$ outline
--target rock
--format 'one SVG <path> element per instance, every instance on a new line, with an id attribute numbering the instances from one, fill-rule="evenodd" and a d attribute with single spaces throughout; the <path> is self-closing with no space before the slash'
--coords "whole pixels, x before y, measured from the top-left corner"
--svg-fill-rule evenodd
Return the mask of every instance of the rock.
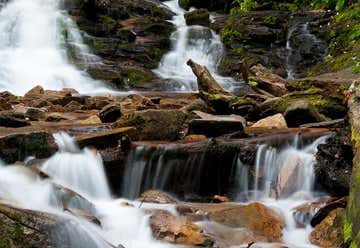
<path id="1" fill-rule="evenodd" d="M 114 103 L 106 106 L 100 110 L 99 114 L 99 117 L 103 123 L 107 123 L 114 122 L 121 117 L 122 114 L 121 113 L 120 105 L 116 103 Z"/>
<path id="2" fill-rule="evenodd" d="M 53 112 L 54 113 L 50 113 L 46 114 L 46 116 L 45 121 L 50 122 L 59 122 L 68 120 L 73 119 L 68 117 L 70 116 L 67 116 L 61 113 Z"/>
<path id="3" fill-rule="evenodd" d="M 76 101 L 72 101 L 70 102 L 63 107 L 67 110 L 65 111 L 72 112 L 73 112 L 83 109 L 83 105 Z"/>
<path id="4" fill-rule="evenodd" d="M 316 178 L 316 182 L 328 192 L 335 196 L 341 197 L 349 194 L 353 162 L 352 163 L 353 155 L 353 150 L 350 138 L 349 130 L 342 128 L 336 134 L 328 138 L 325 144 L 320 144 L 317 149 L 316 158 L 316 162 L 314 165 L 314 170 Z"/>
<path id="5" fill-rule="evenodd" d="M 257 241 L 272 242 L 279 242 L 282 238 L 282 230 L 285 225 L 284 218 L 278 213 L 260 203 L 255 202 L 247 205 L 240 205 L 224 203 L 222 204 L 200 204 L 178 205 L 177 210 L 180 214 L 191 213 L 206 216 L 210 221 L 214 221 L 232 228 L 245 228 L 250 231 L 255 235 Z"/>
<path id="6" fill-rule="evenodd" d="M 169 213 L 164 211 L 158 210 L 150 217 L 149 221 L 153 236 L 157 239 L 171 243 L 178 244 L 209 247 L 213 245 L 214 241 L 212 238 L 203 233 L 203 229 L 199 226 L 175 216 L 174 216 Z"/>
<path id="7" fill-rule="evenodd" d="M 45 91 L 44 90 L 42 86 L 38 85 L 39 86 L 36 86 L 27 92 L 24 96 L 24 98 L 32 97 L 44 94 Z"/>
<path id="8" fill-rule="evenodd" d="M 289 127 L 297 127 L 303 124 L 310 123 L 328 121 L 328 118 L 327 118 L 318 112 L 318 111 L 309 101 L 305 100 L 297 100 L 290 103 L 285 112 L 284 115 L 285 118 Z"/>
<path id="9" fill-rule="evenodd" d="M 262 119 L 258 121 L 250 127 L 257 128 L 273 128 L 284 129 L 288 128 L 287 125 L 286 121 L 283 115 L 281 114 L 275 114 L 277 115 L 270 116 L 266 118 Z"/>
<path id="10" fill-rule="evenodd" d="M 297 227 L 302 228 L 303 228 L 310 224 L 311 220 L 318 210 L 324 206 L 335 199 L 327 197 L 325 198 L 321 198 L 317 200 L 312 202 L 308 202 L 296 207 L 291 210 L 292 211 L 292 215 L 296 223 Z"/>
<path id="11" fill-rule="evenodd" d="M 329 121 L 314 123 L 310 123 L 301 125 L 300 128 L 340 128 L 344 126 L 345 125 L 345 121 L 342 117 L 342 119 L 338 119 Z"/>
<path id="12" fill-rule="evenodd" d="M 145 110 L 143 111 L 138 111 L 132 114 L 122 116 L 120 120 L 112 125 L 115 127 L 119 127 L 132 126 L 136 128 L 136 138 L 139 140 L 175 140 L 179 138 L 181 129 L 187 118 L 187 114 L 181 111 L 177 110 Z"/>
<path id="13" fill-rule="evenodd" d="M 120 103 L 122 114 L 130 114 L 136 112 L 134 111 L 139 111 L 149 109 L 151 108 L 154 109 L 156 108 L 155 104 L 148 98 L 141 95 L 135 94 L 134 94 L 126 97 L 126 99 L 120 102 Z"/>
<path id="14" fill-rule="evenodd" d="M 131 127 L 127 127 L 125 128 L 118 128 L 110 130 L 100 131 L 98 132 L 81 135 L 75 137 L 75 141 L 77 142 L 80 147 L 94 147 L 98 149 L 110 148 L 111 147 L 116 147 L 120 144 L 120 140 L 124 137 L 126 137 L 133 136 L 135 132 L 135 129 Z"/>
<path id="15" fill-rule="evenodd" d="M 38 121 L 45 118 L 46 114 L 45 115 L 45 110 L 38 108 L 29 107 L 27 108 L 26 109 L 25 116 L 31 120 L 34 121 Z"/>
<path id="16" fill-rule="evenodd" d="M 73 247 L 80 244 L 84 247 L 98 247 L 93 238 L 83 229 L 74 222 L 64 217 L 48 213 L 37 211 L 17 208 L 9 205 L 0 204 L 0 238 L 1 244 L 5 247 L 39 247 L 58 248 Z M 74 238 L 74 232 L 78 234 Z"/>
<path id="17" fill-rule="evenodd" d="M 223 203 L 228 202 L 230 201 L 228 197 L 224 196 L 216 195 L 214 195 L 211 201 L 213 203 Z"/>
<path id="18" fill-rule="evenodd" d="M 81 120 L 81 124 L 87 125 L 100 124 L 102 123 L 101 119 L 96 115 L 93 115 L 82 121 Z"/>
<path id="19" fill-rule="evenodd" d="M 183 140 L 185 142 L 197 142 L 206 140 L 208 138 L 204 135 L 188 135 L 184 137 Z"/>
<path id="20" fill-rule="evenodd" d="M 197 25 L 208 26 L 210 22 L 209 17 L 209 13 L 207 9 L 198 9 L 187 13 L 186 12 L 184 16 L 186 21 L 187 26 L 188 25 Z"/>
<path id="21" fill-rule="evenodd" d="M 26 120 L 25 121 L 24 115 L 8 112 L 4 113 L 0 113 L 0 126 L 7 127 L 14 127 L 16 128 L 28 126 L 30 125 L 30 122 Z"/>
<path id="22" fill-rule="evenodd" d="M 311 225 L 314 227 L 321 223 L 329 214 L 329 213 L 335 209 L 340 208 L 346 208 L 348 202 L 348 198 L 346 197 L 339 199 L 328 203 L 324 206 L 319 209 L 316 213 L 311 220 Z"/>
<path id="23" fill-rule="evenodd" d="M 156 190 L 149 190 L 143 193 L 142 193 L 138 199 L 138 201 L 154 203 L 165 204 L 176 204 L 177 202 L 176 200 L 167 194 Z"/>
<path id="24" fill-rule="evenodd" d="M 264 90 L 275 96 L 281 96 L 287 93 L 287 89 L 286 87 L 287 81 L 283 78 L 273 73 L 260 64 L 257 65 L 252 67 L 251 67 L 250 71 L 256 75 L 252 77 L 250 77 L 250 80 L 255 81 L 260 89 Z"/>
<path id="25" fill-rule="evenodd" d="M 2 160 L 9 164 L 15 163 L 17 161 L 24 161 L 27 157 L 32 156 L 39 158 L 45 158 L 49 157 L 56 151 L 56 147 L 53 138 L 49 133 L 40 131 L 41 132 L 25 132 L 6 135 L 0 135 L 0 156 Z"/>
<path id="26" fill-rule="evenodd" d="M 340 247 L 343 243 L 343 235 L 344 237 L 343 229 L 345 224 L 345 220 L 346 210 L 342 208 L 338 208 L 330 212 L 328 216 L 318 225 L 315 228 L 311 233 L 309 238 L 311 243 L 318 246 L 323 247 Z"/>
<path id="27" fill-rule="evenodd" d="M 243 117 L 236 115 L 227 115 L 229 116 L 221 115 L 213 115 L 209 114 L 199 111 L 194 111 L 192 112 L 202 119 L 194 119 L 189 122 L 189 134 L 199 134 L 204 135 L 208 137 L 215 137 L 227 134 L 236 132 L 240 132 L 244 134 L 244 128 L 246 125 L 246 121 Z"/>
<path id="28" fill-rule="evenodd" d="M 198 119 L 194 119 L 189 122 L 189 134 L 197 134 L 204 135 L 208 137 L 217 137 L 219 136 L 237 132 L 241 132 L 245 137 L 244 128 L 240 121 L 228 120 L 222 120 Z"/>

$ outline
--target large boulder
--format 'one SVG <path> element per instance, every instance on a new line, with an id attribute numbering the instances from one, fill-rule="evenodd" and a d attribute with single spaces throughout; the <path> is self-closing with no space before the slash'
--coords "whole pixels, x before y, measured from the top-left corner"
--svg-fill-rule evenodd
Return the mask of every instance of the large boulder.
<path id="1" fill-rule="evenodd" d="M 142 111 L 137 111 L 132 114 L 122 116 L 118 122 L 114 123 L 114 127 L 119 127 L 132 126 L 136 128 L 136 139 L 141 140 L 175 140 L 179 138 L 182 127 L 185 122 L 187 118 L 187 114 L 182 111 L 176 110 L 146 110 Z"/>
<path id="2" fill-rule="evenodd" d="M 349 194 L 350 182 L 351 182 L 353 151 L 349 133 L 347 129 L 340 129 L 335 135 L 327 139 L 326 144 L 320 144 L 317 149 L 316 160 L 314 167 L 316 179 L 316 182 L 320 185 L 327 191 L 333 195 L 341 197 Z"/>
<path id="3" fill-rule="evenodd" d="M 171 214 L 165 211 L 158 210 L 153 213 L 149 220 L 153 236 L 157 239 L 176 244 L 180 244 L 196 246 L 200 246 L 211 247 L 215 241 L 212 238 L 206 235 L 201 227 L 190 222 L 182 219 Z"/>
<path id="4" fill-rule="evenodd" d="M 208 26 L 210 22 L 209 17 L 209 13 L 207 9 L 199 9 L 189 12 L 184 15 L 186 22 L 187 25 L 197 25 Z"/>
<path id="5" fill-rule="evenodd" d="M 24 127 L 30 125 L 30 122 L 26 120 L 24 115 L 22 114 L 13 113 L 9 112 L 5 112 L 7 113 L 0 113 L 0 126 L 7 127 L 13 127 L 17 128 L 20 127 Z"/>
<path id="6" fill-rule="evenodd" d="M 63 248 L 67 247 L 92 248 L 96 248 L 101 240 L 99 237 L 91 237 L 88 232 L 74 222 L 65 217 L 38 211 L 17 208 L 4 204 L 0 204 L 0 243 L 1 247 L 36 247 Z M 105 241 L 102 242 L 105 246 Z"/>
<path id="7" fill-rule="evenodd" d="M 210 220 L 232 228 L 244 228 L 252 232 L 257 237 L 256 241 L 273 242 L 280 242 L 282 238 L 282 230 L 285 225 L 284 219 L 282 215 L 260 203 L 251 203 L 247 205 L 238 205 L 225 203 L 223 204 L 201 204 L 179 205 L 177 207 L 178 212 L 183 215 L 191 214 L 202 215 Z"/>
<path id="8" fill-rule="evenodd" d="M 343 232 L 344 228 L 346 211 L 342 207 L 334 210 L 318 225 L 315 228 L 311 233 L 309 238 L 311 243 L 318 246 L 323 247 L 340 247 L 343 243 L 343 237 L 344 233 Z"/>
<path id="9" fill-rule="evenodd" d="M 297 127 L 303 124 L 310 123 L 326 121 L 330 120 L 324 116 L 325 115 L 320 114 L 316 108 L 309 101 L 305 100 L 297 100 L 292 102 L 291 102 L 285 111 L 284 116 L 286 120 L 289 127 Z"/>

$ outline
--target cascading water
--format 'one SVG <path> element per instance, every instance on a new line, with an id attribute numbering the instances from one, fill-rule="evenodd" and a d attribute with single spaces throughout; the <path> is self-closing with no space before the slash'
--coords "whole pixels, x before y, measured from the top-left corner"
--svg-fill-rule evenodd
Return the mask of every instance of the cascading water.
<path id="1" fill-rule="evenodd" d="M 55 140 L 59 147 L 59 151 L 43 164 L 42 168 L 59 183 L 87 196 L 97 199 L 110 199 L 110 192 L 105 174 L 103 168 L 102 160 L 100 156 L 96 151 L 92 151 L 88 149 L 80 150 L 76 145 L 73 139 L 65 133 L 60 133 L 55 135 Z"/>
<path id="2" fill-rule="evenodd" d="M 288 79 L 292 79 L 304 76 L 306 70 L 313 66 L 322 61 L 324 57 L 328 52 L 326 43 L 313 34 L 310 29 L 310 24 L 306 18 L 311 18 L 311 16 L 307 17 L 303 20 L 303 17 L 291 16 L 291 18 L 287 35 L 286 48 L 286 52 L 287 54 L 285 64 L 286 71 Z"/>
<path id="3" fill-rule="evenodd" d="M 166 5 L 176 14 L 172 22 L 176 26 L 176 30 L 171 37 L 173 49 L 163 57 L 158 68 L 154 72 L 159 76 L 174 82 L 172 89 L 174 90 L 191 91 L 197 90 L 196 78 L 193 73 L 190 67 L 185 64 L 190 59 L 194 60 L 195 62 L 206 66 L 220 85 L 227 90 L 233 90 L 237 82 L 231 78 L 219 76 L 217 72 L 217 68 L 224 54 L 224 49 L 219 35 L 207 27 L 197 26 L 187 26 L 184 16 L 185 10 L 180 7 L 177 0 L 173 0 L 163 3 Z"/>
<path id="4" fill-rule="evenodd" d="M 70 63 L 69 55 L 70 51 L 76 60 L 81 60 L 84 65 L 99 63 L 99 59 L 91 53 L 88 47 L 83 44 L 82 37 L 76 25 L 67 14 L 65 10 L 61 10 L 62 0 L 12 0 L 5 4 L 0 10 L 0 91 L 7 90 L 20 95 L 24 94 L 33 87 L 39 84 L 48 89 L 74 88 L 82 93 L 93 93 L 99 91 L 107 91 L 102 84 L 90 78 L 85 72 L 80 70 Z"/>

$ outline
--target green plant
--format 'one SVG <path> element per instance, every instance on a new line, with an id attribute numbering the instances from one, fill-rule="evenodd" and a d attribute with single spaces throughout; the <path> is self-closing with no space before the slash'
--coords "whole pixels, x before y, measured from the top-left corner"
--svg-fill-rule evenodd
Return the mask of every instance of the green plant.
<path id="1" fill-rule="evenodd" d="M 222 40 L 225 45 L 231 45 L 234 41 L 238 40 L 242 40 L 243 39 L 243 35 L 238 31 L 237 30 L 227 29 L 225 28 L 220 31 L 220 35 Z"/>
<path id="2" fill-rule="evenodd" d="M 233 3 L 233 5 L 237 6 L 238 10 L 243 11 L 241 12 L 246 12 L 250 11 L 254 9 L 258 6 L 258 3 L 254 0 L 234 0 Z"/>
<path id="3" fill-rule="evenodd" d="M 357 62 L 356 64 L 352 66 L 352 72 L 358 74 L 360 74 L 360 62 Z"/>

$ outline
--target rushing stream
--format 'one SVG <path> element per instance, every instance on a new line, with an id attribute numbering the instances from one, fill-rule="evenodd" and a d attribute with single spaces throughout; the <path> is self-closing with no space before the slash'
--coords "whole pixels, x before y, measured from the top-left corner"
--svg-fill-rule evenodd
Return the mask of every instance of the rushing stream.
<path id="1" fill-rule="evenodd" d="M 53 213 L 69 218 L 78 223 L 76 229 L 78 234 L 71 237 L 73 244 L 81 241 L 85 235 L 92 236 L 87 247 L 109 247 L 108 242 L 116 245 L 121 244 L 128 248 L 135 247 L 173 247 L 171 245 L 157 241 L 152 238 L 147 216 L 141 209 L 121 205 L 122 199 L 111 199 L 107 182 L 103 168 L 101 157 L 95 152 L 87 149 L 81 150 L 66 133 L 54 134 L 60 150 L 43 164 L 42 168 L 51 176 L 52 180 L 40 180 L 26 169 L 18 166 L 0 166 L 0 198 L 6 201 L 22 207 Z M 317 145 L 324 142 L 327 137 L 322 137 L 307 146 L 302 147 L 295 142 L 280 149 L 266 145 L 260 145 L 257 152 L 255 181 L 250 183 L 249 168 L 235 159 L 237 185 L 241 185 L 236 192 L 240 199 L 245 194 L 249 201 L 260 201 L 270 207 L 282 212 L 285 217 L 284 242 L 292 247 L 313 247 L 307 240 L 311 227 L 297 228 L 292 213 L 293 208 L 315 197 L 313 190 L 314 178 L 313 167 Z M 81 219 L 65 214 L 59 206 L 54 205 L 54 194 L 52 182 L 61 184 L 86 196 L 96 206 L 94 211 L 102 224 L 102 229 Z M 133 168 L 123 179 L 129 189 L 137 191 L 132 193 L 134 197 L 145 189 L 141 188 L 142 181 L 147 181 L 144 169 L 148 164 L 142 161 L 141 153 L 138 149 L 137 155 L 132 157 L 133 160 L 129 166 Z M 157 175 L 149 185 L 149 188 L 162 188 L 161 180 L 166 180 L 166 176 L 170 173 L 171 165 L 165 164 L 160 156 L 155 166 Z M 141 208 L 162 208 L 176 214 L 174 207 L 170 205 L 144 204 Z M 204 172 L 200 169 L 189 172 L 195 178 L 200 178 Z M 201 157 L 193 161 L 189 160 L 190 165 L 201 166 Z M 205 230 L 211 223 L 201 222 Z M 192 170 L 191 166 L 187 166 L 184 170 Z M 141 203 L 134 201 L 135 207 Z M 143 163 L 142 167 L 136 164 Z M 85 247 L 77 245 L 73 247 Z"/>

